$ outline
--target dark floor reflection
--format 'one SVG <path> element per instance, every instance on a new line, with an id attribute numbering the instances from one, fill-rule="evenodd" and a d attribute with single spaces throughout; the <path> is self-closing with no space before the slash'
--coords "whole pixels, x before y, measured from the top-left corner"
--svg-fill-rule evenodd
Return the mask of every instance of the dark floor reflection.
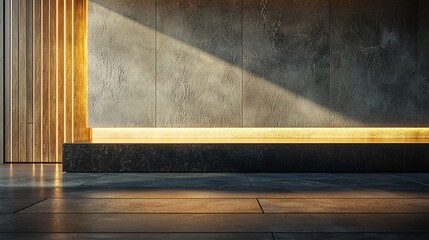
<path id="1" fill-rule="evenodd" d="M 429 235 L 424 233 L 429 229 L 429 174 L 319 174 L 315 173 L 273 174 L 228 174 L 224 173 L 200 174 L 151 174 L 147 173 L 111 174 L 63 174 L 60 165 L 1 165 L 0 170 L 0 239 L 7 239 L 166 239 L 427 239 Z"/>

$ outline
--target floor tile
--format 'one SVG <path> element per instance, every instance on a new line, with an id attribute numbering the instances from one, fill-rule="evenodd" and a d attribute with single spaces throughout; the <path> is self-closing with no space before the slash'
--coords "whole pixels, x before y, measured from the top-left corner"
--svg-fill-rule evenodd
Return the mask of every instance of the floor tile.
<path id="1" fill-rule="evenodd" d="M 388 233 L 384 234 L 368 233 L 275 233 L 275 239 L 278 240 L 341 240 L 345 239 L 350 240 L 411 240 L 409 239 L 418 240 L 424 240 L 429 239 L 429 234 L 425 233 L 421 234 L 406 234 Z"/>
<path id="2" fill-rule="evenodd" d="M 293 198 L 339 198 L 343 199 L 358 198 L 374 198 L 378 199 L 389 198 L 429 198 L 429 191 L 428 187 L 403 190 L 391 190 L 387 191 L 380 189 L 343 190 L 321 191 L 314 190 L 300 191 L 293 191 L 282 189 L 224 189 L 202 188 L 128 188 L 124 187 L 118 188 L 102 188 L 98 187 L 92 188 L 60 187 L 49 188 L 29 187 L 10 188 L 0 187 L 0 199 L 7 199 L 22 198 L 26 199 L 33 198 L 39 199 L 46 198 L 60 199 L 65 198 L 79 199 L 80 198 L 139 198 L 160 198 L 164 199 L 173 198 L 249 198 L 284 198 L 288 199 Z"/>
<path id="3" fill-rule="evenodd" d="M 257 233 L 226 233 L 222 234 L 212 233 L 174 233 L 170 234 L 158 233 L 91 233 L 57 233 L 27 234 L 17 233 L 1 234 L 0 232 L 0 239 L 7 239 L 22 240 L 26 239 L 39 240 L 83 240 L 88 239 L 93 240 L 97 239 L 120 240 L 128 239 L 145 240 L 185 240 L 242 240 L 274 240 L 272 234 L 266 233 L 259 234 Z"/>
<path id="4" fill-rule="evenodd" d="M 318 190 L 323 191 L 335 189 L 339 190 L 344 189 L 352 190 L 367 189 L 380 189 L 380 188 L 388 190 L 397 189 L 406 189 L 412 187 L 421 187 L 421 184 L 416 183 L 407 179 L 391 174 L 373 174 L 367 173 L 359 174 L 353 173 L 349 174 L 333 173 L 316 173 L 312 174 L 300 173 L 289 173 L 273 174 L 257 173 L 255 174 L 248 174 L 249 180 L 254 188 L 274 188 L 294 190 Z"/>
<path id="5" fill-rule="evenodd" d="M 350 190 L 346 189 L 342 190 L 327 190 L 323 191 L 315 190 L 295 190 L 293 191 L 285 189 L 224 189 L 202 188 L 126 188 L 124 187 L 120 188 L 58 188 L 49 195 L 44 194 L 53 198 L 287 198 L 340 198 L 344 199 L 357 198 L 365 198 L 363 199 L 374 198 L 380 199 L 387 198 L 429 198 L 429 188 L 425 187 L 403 190 L 391 190 L 387 191 L 382 189 L 364 189 Z M 14 189 L 13 193 L 7 193 L 10 195 L 18 195 L 17 189 Z"/>
<path id="6" fill-rule="evenodd" d="M 250 188 L 250 185 L 245 175 L 246 174 L 218 173 L 206 173 L 202 174 L 194 173 L 185 174 L 181 173 L 147 173 L 143 174 L 139 173 L 120 173 L 116 174 L 108 174 L 83 185 L 82 187 L 142 187 L 165 188 L 222 188 Z"/>
<path id="7" fill-rule="evenodd" d="M 0 232 L 50 232 L 54 233 L 67 232 L 78 232 L 82 233 L 91 232 L 97 233 L 110 232 L 144 232 L 153 233 L 157 232 L 186 233 L 192 232 L 209 233 L 229 233 L 244 232 L 260 233 L 283 232 L 389 232 L 402 232 L 406 233 L 425 232 L 429 229 L 429 214 L 3 214 L 0 220 Z"/>
<path id="8" fill-rule="evenodd" d="M 429 186 L 429 173 L 400 173 L 402 174 L 397 174 L 397 175 L 405 178 L 411 181 L 422 184 L 422 185 Z"/>
<path id="9" fill-rule="evenodd" d="M 265 213 L 429 213 L 429 199 L 258 199 Z"/>
<path id="10" fill-rule="evenodd" d="M 43 200 L 44 199 L 0 199 L 0 214 L 7 213 L 13 213 L 20 210 L 39 202 Z"/>
<path id="11" fill-rule="evenodd" d="M 26 209 L 19 213 L 263 213 L 256 199 L 49 199 Z"/>
<path id="12" fill-rule="evenodd" d="M 0 199 L 40 199 L 47 198 L 51 197 L 55 195 L 54 192 L 62 192 L 63 188 L 30 188 L 24 187 L 16 188 L 0 187 Z"/>
<path id="13" fill-rule="evenodd" d="M 93 180 L 92 178 L 72 179 L 67 179 L 57 178 L 51 179 L 45 178 L 42 178 L 38 179 L 16 179 L 4 180 L 0 180 L 0 187 L 6 187 L 10 188 L 19 187 L 71 187 L 77 187 L 88 182 Z"/>

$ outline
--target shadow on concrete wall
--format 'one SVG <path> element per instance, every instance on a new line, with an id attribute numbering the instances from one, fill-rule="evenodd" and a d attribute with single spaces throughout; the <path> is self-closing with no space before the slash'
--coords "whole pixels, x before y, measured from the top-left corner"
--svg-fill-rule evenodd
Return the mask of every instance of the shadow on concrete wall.
<path id="1" fill-rule="evenodd" d="M 180 127 L 232 127 L 236 126 L 255 127 L 358 126 L 418 126 L 420 117 L 428 110 L 421 104 L 422 86 L 419 82 L 418 69 L 418 0 L 402 1 L 381 0 L 377 1 L 350 0 L 346 1 L 330 0 L 275 0 L 269 1 L 247 0 L 216 0 L 192 1 L 148 0 L 143 1 L 107 0 L 91 0 L 90 12 L 102 7 L 134 21 L 129 22 L 110 16 L 97 17 L 98 24 L 103 27 L 95 34 L 89 29 L 94 44 L 106 37 L 110 47 L 94 54 L 105 62 L 100 65 L 108 70 L 107 76 L 99 76 L 100 66 L 93 67 L 94 83 L 90 75 L 90 126 L 118 125 Z M 116 79 L 108 92 L 100 88 L 99 80 L 104 78 L 104 86 L 109 83 L 109 78 Z M 114 41 L 110 35 L 115 29 L 124 35 Z M 111 118 L 106 120 L 105 111 L 112 112 L 117 108 L 123 114 L 110 114 Z M 131 114 L 129 106 L 137 106 L 146 105 Z M 103 96 L 113 102 L 102 106 Z M 134 88 L 144 78 L 146 83 Z M 135 23 L 146 27 L 143 31 Z M 124 68 L 112 74 L 112 69 L 119 69 Z M 122 50 L 122 58 L 117 56 Z"/>

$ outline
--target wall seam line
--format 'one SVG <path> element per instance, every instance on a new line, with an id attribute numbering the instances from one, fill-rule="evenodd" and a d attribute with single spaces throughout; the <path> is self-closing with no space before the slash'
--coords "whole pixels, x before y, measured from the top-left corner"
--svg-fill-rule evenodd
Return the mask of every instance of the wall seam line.
<path id="1" fill-rule="evenodd" d="M 421 0 L 418 0 L 417 5 L 417 86 L 418 106 L 418 125 L 419 127 L 422 126 L 423 121 L 422 120 L 421 98 L 420 94 L 421 90 L 420 88 L 421 84 L 420 83 L 421 79 L 420 76 L 421 72 L 420 59 L 420 13 L 421 15 L 420 8 Z"/>
<path id="2" fill-rule="evenodd" d="M 332 117 L 331 119 L 332 111 L 332 54 L 331 31 L 331 0 L 328 0 L 328 21 L 329 41 L 329 103 L 328 126 L 331 127 L 332 127 Z"/>
<path id="3" fill-rule="evenodd" d="M 21 112 L 21 97 L 20 99 L 21 91 L 21 76 L 22 78 L 20 62 L 21 62 L 21 55 L 21 49 L 20 47 L 22 43 L 21 34 L 22 27 L 21 14 L 21 7 L 22 1 L 18 1 L 17 6 L 18 10 L 17 11 L 18 16 L 17 29 L 17 35 L 18 39 L 17 46 L 17 63 L 18 67 L 17 74 L 17 89 L 16 91 L 18 95 L 18 100 L 17 104 L 18 108 L 17 110 L 18 118 L 17 127 L 18 125 L 18 133 L 16 137 L 17 139 L 18 145 L 17 158 L 17 162 L 21 162 L 21 156 L 22 158 L 21 149 L 21 132 L 20 128 L 21 124 L 21 117 L 22 119 Z"/>
<path id="4" fill-rule="evenodd" d="M 1 100 L 3 101 L 1 105 L 3 114 L 2 117 L 2 136 L 0 136 L 2 138 L 1 147 L 1 161 L 0 165 L 6 162 L 6 158 L 5 154 L 6 146 L 5 147 L 6 140 L 5 135 L 6 137 L 6 130 L 5 125 L 6 119 L 5 117 L 6 113 L 5 108 L 6 110 L 5 103 L 5 94 L 6 90 L 5 86 L 6 76 L 5 71 L 6 73 L 6 43 L 7 39 L 6 32 L 6 1 L 2 1 L 2 11 L 1 15 L 2 19 L 2 29 L 3 37 L 2 35 L 3 40 L 2 45 L 2 56 L 1 56 L 3 61 L 2 70 L 3 71 L 1 76 L 0 77 L 2 78 L 1 82 L 2 86 Z"/>
<path id="5" fill-rule="evenodd" d="M 241 3 L 241 25 L 242 23 L 241 32 L 241 50 L 242 56 L 241 63 L 241 88 L 242 92 L 241 99 L 241 127 L 244 127 L 244 0 L 242 0 Z"/>
<path id="6" fill-rule="evenodd" d="M 40 23 L 39 21 L 40 27 L 40 140 L 40 162 L 44 162 L 43 153 L 43 144 L 44 146 L 43 138 L 44 134 L 43 133 L 43 107 L 44 105 L 43 98 L 44 72 L 43 74 L 44 68 L 43 70 L 44 62 L 44 51 L 43 53 L 44 47 L 44 42 L 43 44 L 44 38 L 44 27 L 43 23 L 44 11 L 43 13 L 44 5 L 44 0 L 40 1 Z"/>
<path id="7" fill-rule="evenodd" d="M 157 87 L 157 47 L 157 25 L 157 10 L 158 12 L 157 5 L 157 0 L 155 0 L 154 8 L 155 14 L 154 18 L 155 26 L 155 37 L 154 35 L 155 41 L 155 61 L 154 66 L 155 64 L 155 74 L 154 78 L 155 82 L 154 84 L 155 92 L 155 100 L 154 105 L 155 111 L 154 118 L 155 118 L 154 122 L 154 126 L 157 127 L 158 127 L 157 120 L 157 94 L 158 96 Z"/>
<path id="8" fill-rule="evenodd" d="M 58 18 L 59 10 L 58 5 L 58 0 L 56 0 L 55 3 L 55 10 L 56 8 L 55 15 L 55 67 L 56 65 L 55 74 L 55 90 L 56 94 L 55 109 L 55 131 L 56 129 L 55 138 L 55 162 L 59 161 L 58 160 L 58 156 L 59 152 L 58 150 L 59 140 L 59 85 L 59 69 L 58 64 L 59 66 L 58 51 L 59 49 L 58 44 L 59 43 L 58 36 L 59 38 L 58 29 L 59 31 L 58 24 Z"/>

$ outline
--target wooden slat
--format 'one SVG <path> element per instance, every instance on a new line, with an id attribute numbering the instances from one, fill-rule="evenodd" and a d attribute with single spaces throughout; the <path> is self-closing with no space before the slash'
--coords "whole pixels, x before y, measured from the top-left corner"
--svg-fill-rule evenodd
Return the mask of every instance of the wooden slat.
<path id="1" fill-rule="evenodd" d="M 34 162 L 33 155 L 33 124 L 31 123 L 27 123 L 26 126 L 27 141 L 26 144 L 27 148 L 25 149 L 27 150 L 26 155 L 26 159 L 23 160 L 26 162 Z"/>
<path id="2" fill-rule="evenodd" d="M 42 162 L 46 162 L 49 161 L 49 133 L 50 125 L 51 125 L 49 112 L 50 94 L 49 90 L 50 74 L 50 49 L 49 45 L 50 41 L 49 35 L 50 29 L 49 21 L 50 22 L 50 0 L 43 0 L 42 31 L 43 50 L 42 53 L 43 58 L 42 73 L 42 121 L 42 138 Z"/>
<path id="3" fill-rule="evenodd" d="M 41 109 L 42 99 L 42 60 L 42 43 L 41 39 L 42 35 L 42 22 L 41 18 L 42 10 L 42 1 L 38 0 L 34 0 L 34 11 L 33 16 L 34 22 L 33 27 L 34 25 L 33 37 L 34 35 L 33 64 L 34 81 L 33 110 L 33 125 L 34 129 L 33 154 L 34 152 L 33 159 L 34 162 L 42 162 L 42 121 L 41 116 L 42 107 Z"/>
<path id="4" fill-rule="evenodd" d="M 27 90 L 26 101 L 26 111 L 27 123 L 33 123 L 33 108 L 30 106 L 33 106 L 33 0 L 26 0 L 26 57 L 26 86 Z"/>
<path id="5" fill-rule="evenodd" d="M 4 43 L 4 1 L 0 1 L 0 63 L 2 67 L 0 67 L 0 99 L 4 100 L 4 70 L 3 66 L 5 66 L 4 63 L 4 47 L 3 49 Z M 0 162 L 3 163 L 4 161 L 4 105 L 0 103 Z"/>
<path id="6" fill-rule="evenodd" d="M 57 98 L 58 105 L 57 109 L 58 113 L 58 127 L 57 131 L 58 139 L 57 149 L 58 157 L 58 161 L 62 160 L 62 144 L 64 141 L 64 106 L 65 102 L 64 99 L 65 95 L 64 93 L 65 71 L 65 55 L 64 51 L 65 43 L 65 14 L 64 16 L 65 10 L 65 5 L 64 0 L 58 0 L 58 87 L 57 85 L 58 91 L 58 100 Z"/>
<path id="7" fill-rule="evenodd" d="M 50 0 L 50 71 L 49 92 L 50 96 L 49 109 L 50 126 L 49 141 L 49 162 L 56 162 L 57 150 L 57 115 L 57 93 L 58 95 L 57 86 L 58 77 L 57 60 L 57 0 Z"/>
<path id="8" fill-rule="evenodd" d="M 74 74 L 75 72 L 74 81 L 74 141 L 80 141 L 90 139 L 90 130 L 87 126 L 87 115 L 86 117 L 87 107 L 86 103 L 87 99 L 86 78 L 86 24 L 87 2 L 86 0 L 75 0 L 74 15 Z"/>
<path id="9" fill-rule="evenodd" d="M 19 95 L 17 100 L 18 102 L 18 112 L 19 120 L 18 124 L 19 140 L 19 162 L 25 162 L 27 158 L 26 159 L 27 147 L 27 110 L 26 108 L 27 104 L 26 100 L 27 96 L 27 45 L 27 27 L 27 22 L 26 18 L 27 16 L 27 12 L 26 0 L 19 0 L 19 19 L 19 25 L 18 34 L 19 38 L 18 47 L 18 52 L 19 58 L 18 63 L 19 67 L 18 76 L 18 91 Z"/>
<path id="10" fill-rule="evenodd" d="M 6 0 L 5 3 L 5 36 L 5 85 L 4 83 L 5 89 L 5 125 L 4 123 L 5 129 L 5 150 L 4 148 L 5 154 L 5 162 L 12 162 L 12 152 L 11 129 L 11 86 L 11 0 Z"/>
<path id="11" fill-rule="evenodd" d="M 26 134 L 27 141 L 26 142 L 26 157 L 25 162 L 33 162 L 33 80 L 34 82 L 33 75 L 34 71 L 33 70 L 33 0 L 26 0 L 26 14 L 27 12 L 26 21 L 26 34 L 27 38 L 26 43 L 26 85 L 27 90 L 26 95 L 26 120 L 27 124 Z"/>
<path id="12" fill-rule="evenodd" d="M 11 5 L 12 5 L 11 21 L 12 25 L 11 30 L 12 28 L 11 51 L 12 51 L 11 58 L 11 109 L 11 127 L 12 153 L 12 157 L 11 162 L 19 162 L 19 148 L 20 150 L 19 141 L 19 118 L 19 67 L 19 20 L 20 22 L 19 13 L 19 7 L 20 1 L 16 0 L 13 0 Z"/>
<path id="13" fill-rule="evenodd" d="M 74 51 L 73 40 L 73 16 L 74 0 L 66 0 L 66 46 L 65 50 L 66 60 L 66 75 L 65 92 L 66 98 L 65 96 L 66 101 L 65 118 L 66 118 L 65 125 L 66 130 L 65 133 L 65 142 L 73 142 L 73 71 L 74 67 L 73 62 Z"/>

